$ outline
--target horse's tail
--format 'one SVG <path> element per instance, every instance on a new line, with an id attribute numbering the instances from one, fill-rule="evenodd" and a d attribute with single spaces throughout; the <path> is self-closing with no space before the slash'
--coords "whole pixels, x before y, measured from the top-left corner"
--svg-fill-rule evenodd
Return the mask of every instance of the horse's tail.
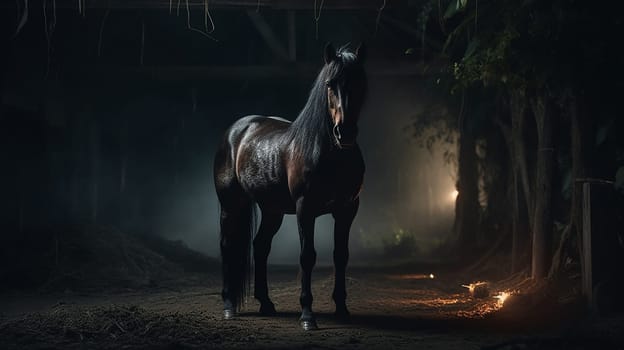
<path id="1" fill-rule="evenodd" d="M 251 248 L 251 244 L 255 229 L 256 223 L 256 215 L 255 204 L 251 201 L 242 208 L 238 208 L 237 212 L 228 212 L 224 213 L 222 207 L 221 244 L 221 248 L 224 290 L 223 293 L 224 300 L 228 300 L 232 303 L 231 308 L 237 312 L 244 303 L 248 293 L 252 267 Z M 229 216 L 224 220 L 223 215 Z"/>

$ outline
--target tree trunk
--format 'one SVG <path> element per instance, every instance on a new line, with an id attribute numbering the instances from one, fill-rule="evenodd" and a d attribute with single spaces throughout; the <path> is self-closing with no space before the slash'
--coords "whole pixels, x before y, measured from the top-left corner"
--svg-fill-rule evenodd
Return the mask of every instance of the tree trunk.
<path id="1" fill-rule="evenodd" d="M 532 193 L 528 173 L 528 167 L 525 153 L 526 148 L 524 136 L 525 126 L 526 95 L 524 89 L 511 89 L 509 105 L 511 118 L 511 141 L 510 150 L 513 173 L 513 184 L 512 241 L 511 272 L 514 273 L 520 271 L 524 264 L 523 257 L 527 251 L 530 234 L 529 228 L 533 220 L 532 201 Z"/>
<path id="2" fill-rule="evenodd" d="M 553 119 L 553 112 L 547 99 L 546 93 L 542 91 L 538 91 L 538 95 L 532 100 L 532 108 L 536 123 L 538 140 L 537 143 L 536 188 L 532 251 L 532 278 L 536 279 L 546 277 L 549 269 L 552 256 L 551 251 L 553 225 L 552 212 L 552 201 L 554 162 Z"/>
<path id="3" fill-rule="evenodd" d="M 582 184 L 575 181 L 592 175 L 588 174 L 589 152 L 592 140 L 588 135 L 592 135 L 590 122 L 586 116 L 584 102 L 579 93 L 574 93 L 570 101 L 571 135 L 572 178 L 572 184 L 573 188 L 570 212 L 570 221 L 574 235 L 576 238 L 579 257 L 582 261 L 583 255 L 581 252 L 582 216 Z"/>
<path id="4" fill-rule="evenodd" d="M 553 264 L 549 275 L 553 275 L 560 271 L 566 258 L 575 254 L 577 254 L 582 261 L 583 255 L 581 254 L 582 212 L 582 183 L 576 180 L 592 176 L 588 174 L 589 164 L 589 151 L 591 148 L 591 140 L 589 135 L 593 135 L 590 121 L 586 116 L 582 94 L 575 88 L 567 97 L 564 103 L 565 114 L 567 115 L 571 126 L 570 130 L 571 154 L 572 163 L 571 176 L 572 196 L 571 200 L 569 226 L 560 240 L 558 248 L 553 258 Z M 573 241 L 576 241 L 575 246 L 578 251 L 574 252 Z"/>
<path id="5" fill-rule="evenodd" d="M 533 222 L 533 215 L 534 209 L 532 189 L 528 173 L 528 167 L 526 154 L 525 133 L 525 114 L 527 103 L 526 95 L 524 89 L 516 89 L 511 91 L 510 98 L 510 107 L 512 126 L 512 139 L 515 168 L 523 192 L 523 196 L 528 213 L 527 217 L 529 221 L 529 227 Z"/>
<path id="6" fill-rule="evenodd" d="M 476 152 L 476 144 L 474 136 L 474 130 L 468 126 L 466 118 L 460 117 L 460 127 L 458 167 L 458 179 L 457 186 L 458 194 L 456 204 L 455 230 L 458 238 L 459 255 L 462 260 L 469 259 L 474 256 L 474 248 L 476 248 L 476 243 L 479 218 L 478 185 L 478 172 Z"/>
<path id="7" fill-rule="evenodd" d="M 529 234 L 528 218 L 527 214 L 526 201 L 524 197 L 524 193 L 521 188 L 518 172 L 514 170 L 513 181 L 512 179 L 513 187 L 512 237 L 511 271 L 512 274 L 522 270 L 526 263 L 524 257 L 527 250 L 527 245 Z"/>

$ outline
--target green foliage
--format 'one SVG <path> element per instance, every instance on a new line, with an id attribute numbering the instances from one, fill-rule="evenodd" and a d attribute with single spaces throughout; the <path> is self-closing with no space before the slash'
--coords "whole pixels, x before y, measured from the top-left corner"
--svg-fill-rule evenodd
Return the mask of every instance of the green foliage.
<path id="1" fill-rule="evenodd" d="M 514 70 L 510 63 L 513 62 L 511 45 L 513 40 L 517 38 L 518 34 L 512 30 L 507 29 L 499 33 L 495 34 L 493 38 L 488 41 L 492 44 L 485 46 L 479 38 L 474 38 L 467 46 L 464 54 L 460 61 L 453 63 L 453 75 L 458 84 L 455 88 L 465 88 L 475 83 L 483 83 L 484 86 L 496 84 L 505 84 L 513 86 L 519 86 L 525 83 L 521 72 Z"/>
<path id="2" fill-rule="evenodd" d="M 415 258 L 424 259 L 428 257 L 431 252 L 439 248 L 443 243 L 442 239 L 431 237 L 423 237 L 422 233 L 419 233 L 412 230 L 407 230 L 402 228 L 398 228 L 391 232 L 391 237 L 384 237 L 382 240 L 383 256 L 393 259 L 399 258 L 411 259 Z"/>
<path id="3" fill-rule="evenodd" d="M 452 0 L 448 7 L 447 8 L 444 14 L 444 19 L 449 19 L 453 17 L 465 9 L 467 4 L 467 0 Z"/>

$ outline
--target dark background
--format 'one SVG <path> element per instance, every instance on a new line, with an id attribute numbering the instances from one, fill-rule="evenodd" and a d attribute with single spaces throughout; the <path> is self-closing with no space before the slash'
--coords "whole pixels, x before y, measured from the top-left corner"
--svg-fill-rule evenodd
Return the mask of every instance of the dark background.
<path id="1" fill-rule="evenodd" d="M 624 150 L 621 105 L 624 52 L 619 44 L 623 22 L 617 11 L 573 0 L 525 1 L 357 1 L 251 1 L 224 0 L 209 2 L 209 18 L 201 1 L 89 1 L 83 10 L 73 1 L 44 1 L 5 3 L 1 5 L 2 62 L 0 80 L 2 160 L 0 208 L 4 267 L 23 266 L 23 276 L 34 271 L 27 262 L 40 260 L 42 265 L 58 264 L 71 241 L 65 232 L 113 229 L 131 237 L 162 237 L 217 258 L 218 209 L 212 181 L 212 156 L 221 134 L 235 119 L 248 114 L 278 115 L 293 120 L 304 103 L 313 80 L 323 63 L 321 52 L 326 42 L 354 47 L 363 41 L 369 46 L 368 72 L 371 90 L 361 117 L 359 139 L 367 166 L 360 212 L 353 227 L 351 245 L 354 264 L 398 260 L 489 264 L 501 274 L 524 273 L 536 278 L 564 274 L 578 282 L 585 254 L 582 237 L 584 216 L 605 213 L 595 230 L 594 256 L 606 257 L 607 274 L 620 281 L 615 251 L 622 251 L 622 191 L 624 187 Z M 296 264 L 299 248 L 291 217 L 276 238 L 271 263 Z M 331 220 L 319 218 L 317 240 L 320 264 L 331 261 Z M 591 198 L 593 213 L 583 208 L 583 183 L 605 190 Z"/>
<path id="2" fill-rule="evenodd" d="M 0 138 L 2 142 L 1 200 L 2 246 L 11 254 L 27 253 L 31 246 L 48 245 L 65 230 L 77 225 L 112 226 L 128 234 L 149 234 L 182 241 L 192 249 L 218 257 L 218 203 L 213 189 L 212 166 L 214 150 L 224 130 L 236 119 L 247 114 L 277 115 L 293 120 L 304 103 L 315 76 L 322 65 L 322 49 L 326 41 L 355 48 L 362 41 L 368 45 L 370 94 L 361 118 L 359 139 L 367 165 L 361 209 L 352 230 L 352 257 L 362 262 L 395 246 L 407 235 L 425 250 L 438 245 L 449 236 L 453 223 L 455 166 L 442 158 L 444 150 L 427 151 L 414 140 L 411 123 L 429 95 L 426 84 L 436 78 L 436 63 L 419 50 L 405 53 L 411 47 L 421 47 L 421 38 L 415 21 L 422 9 L 420 4 L 384 8 L 384 18 L 377 23 L 378 4 L 362 3 L 363 8 L 324 8 L 318 22 L 318 38 L 312 7 L 290 10 L 263 6 L 258 13 L 254 8 L 218 6 L 210 11 L 216 29 L 211 34 L 218 42 L 188 28 L 185 1 L 170 12 L 166 2 L 117 6 L 89 6 L 82 15 L 74 2 L 52 1 L 43 2 L 30 2 L 26 24 L 18 30 L 24 6 L 4 3 L 1 10 L 3 60 L 1 78 Z M 287 218 L 275 241 L 270 262 L 296 264 L 299 247 L 293 218 Z M 280 44 L 288 50 L 289 17 L 294 16 L 295 60 L 277 55 L 265 41 L 250 16 L 262 16 Z M 332 221 L 324 216 L 317 221 L 317 245 L 320 263 L 331 263 Z M 201 4 L 191 2 L 190 13 L 193 28 L 204 30 Z M 444 149 L 454 151 L 453 144 L 444 144 Z M 432 41 L 430 50 L 441 45 Z M 411 257 L 418 251 L 402 252 Z"/>
<path id="3" fill-rule="evenodd" d="M 0 342 L 14 347 L 69 346 L 117 347 L 128 345 L 244 347 L 257 340 L 256 347 L 407 347 L 427 340 L 427 346 L 555 348 L 621 348 L 624 277 L 624 121 L 622 117 L 624 19 L 614 4 L 572 0 L 216 0 L 21 0 L 0 2 L 0 319 Z M 274 241 L 269 277 L 280 313 L 275 319 L 256 317 L 253 304 L 233 323 L 222 322 L 217 200 L 212 179 L 213 154 L 223 132 L 235 119 L 252 113 L 295 119 L 323 62 L 322 53 L 326 41 L 338 46 L 368 44 L 369 95 L 361 115 L 359 140 L 367 166 L 359 213 L 352 228 L 347 286 L 355 328 L 331 322 L 332 267 L 317 267 L 314 286 L 322 331 L 302 336 L 295 320 L 299 316 L 297 267 L 299 248 L 293 217 L 287 219 Z M 317 220 L 316 244 L 319 266 L 332 264 L 332 220 L 323 216 Z M 479 298 L 476 287 L 484 280 L 488 289 Z M 203 8 L 208 3 L 214 30 Z"/>

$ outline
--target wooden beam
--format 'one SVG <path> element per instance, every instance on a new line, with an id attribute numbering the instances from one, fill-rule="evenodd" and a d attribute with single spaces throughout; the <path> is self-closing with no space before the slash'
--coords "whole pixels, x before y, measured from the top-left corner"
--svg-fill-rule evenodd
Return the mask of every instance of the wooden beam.
<path id="1" fill-rule="evenodd" d="M 264 9 L 293 10 L 313 10 L 316 2 L 311 0 L 210 0 L 209 5 L 211 9 L 234 9 L 239 8 L 256 10 L 258 8 Z M 178 0 L 85 0 L 85 7 L 87 10 L 92 9 L 142 9 L 146 8 L 157 9 L 170 9 L 170 1 L 174 2 L 172 7 L 176 7 Z M 340 10 L 361 9 L 378 10 L 384 2 L 383 0 L 328 0 L 323 3 L 323 10 Z M 387 2 L 385 9 L 400 8 L 420 8 L 427 0 L 395 0 Z M 76 9 L 78 12 L 78 2 L 75 0 L 56 0 L 56 7 L 59 9 Z M 188 0 L 189 7 L 203 9 L 204 4 L 203 0 Z M 14 1 L 0 1 L 0 8 L 13 8 L 16 6 Z M 186 6 L 186 0 L 181 0 L 181 6 Z"/>
<path id="2" fill-rule="evenodd" d="M 286 65 L 257 65 L 235 66 L 156 66 L 136 69 L 137 72 L 147 74 L 153 78 L 159 80 L 192 80 L 223 79 L 227 80 L 236 79 L 281 79 L 300 76 L 308 77 L 313 76 L 317 73 L 317 67 L 302 64 L 298 65 L 284 64 Z"/>
<path id="3" fill-rule="evenodd" d="M 321 69 L 323 63 L 291 63 L 260 65 L 232 65 L 226 66 L 222 65 L 174 66 L 119 66 L 94 64 L 88 64 L 77 66 L 66 72 L 68 78 L 83 79 L 122 79 L 132 76 L 146 76 L 152 79 L 164 81 L 194 81 L 217 80 L 249 80 L 280 79 L 313 79 Z M 369 78 L 378 79 L 390 78 L 395 79 L 429 77 L 440 71 L 436 67 L 423 65 L 415 62 L 399 62 L 371 61 L 366 64 L 366 70 Z"/>
<path id="4" fill-rule="evenodd" d="M 247 10 L 247 13 L 250 19 L 266 43 L 271 49 L 276 57 L 280 60 L 286 61 L 290 60 L 289 54 L 282 44 L 280 42 L 268 23 L 264 19 L 261 13 L 253 10 Z"/>
<path id="5" fill-rule="evenodd" d="M 224 66 L 164 66 L 138 67 L 130 70 L 136 72 L 149 75 L 154 79 L 163 80 L 181 80 L 232 79 L 277 79 L 300 78 L 314 78 L 320 70 L 322 64 L 298 63 L 289 63 L 291 64 L 268 65 Z M 433 75 L 438 71 L 420 63 L 404 62 L 371 62 L 366 65 L 367 76 L 374 78 L 395 78 L 424 77 Z"/>

